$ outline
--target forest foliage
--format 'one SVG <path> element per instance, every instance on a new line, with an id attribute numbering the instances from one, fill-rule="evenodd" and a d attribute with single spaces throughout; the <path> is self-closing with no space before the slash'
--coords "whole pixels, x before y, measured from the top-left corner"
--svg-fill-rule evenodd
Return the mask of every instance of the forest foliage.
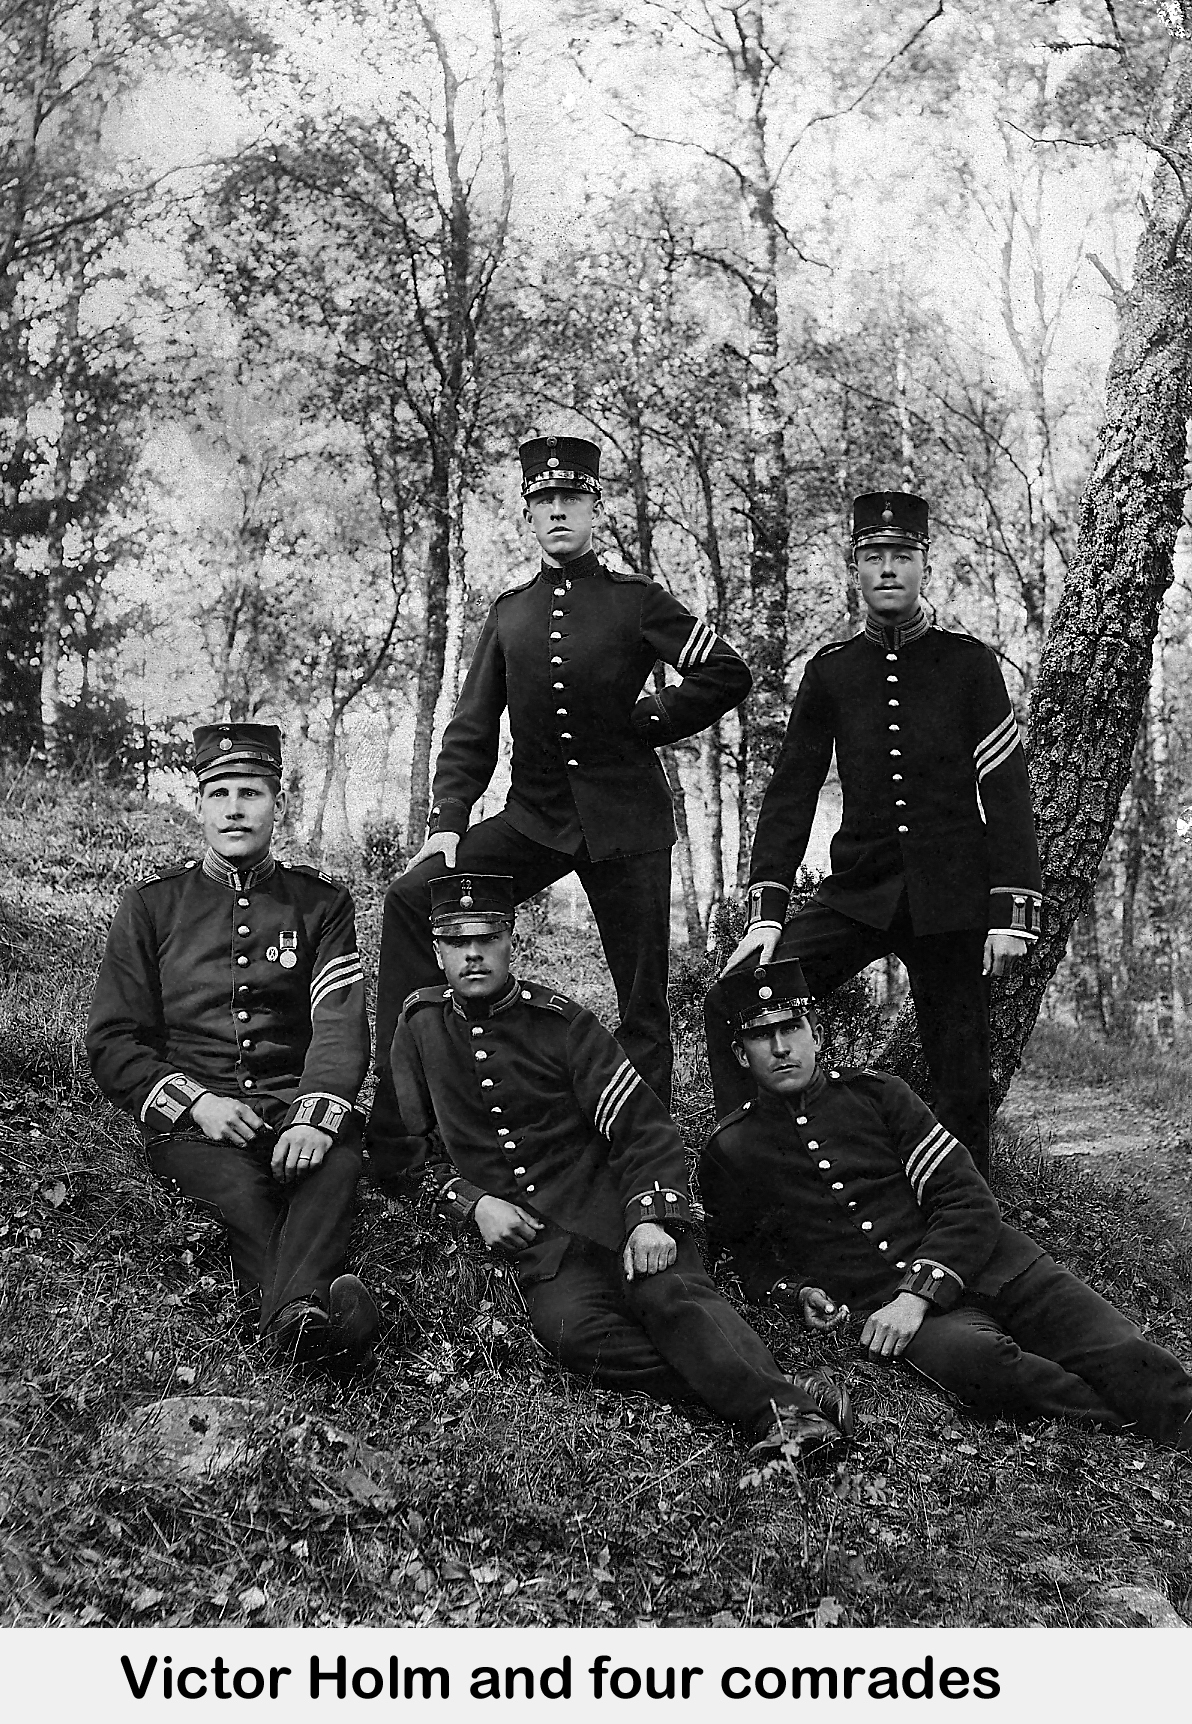
<path id="1" fill-rule="evenodd" d="M 850 496 L 873 486 L 914 488 L 932 499 L 936 526 L 929 596 L 938 620 L 991 642 L 1034 750 L 1036 803 L 1060 810 L 1054 758 L 1083 759 L 1064 730 L 1031 719 L 1054 620 L 1097 587 L 1081 505 L 1098 473 L 1112 513 L 1127 465 L 1104 447 L 1107 379 L 1129 392 L 1149 351 L 1169 381 L 1165 465 L 1179 467 L 1188 367 L 1182 336 L 1128 339 L 1156 286 L 1175 295 L 1183 265 L 1182 8 L 1085 0 L 1003 9 L 986 0 L 801 8 L 789 0 L 560 4 L 546 33 L 527 0 L 219 0 L 9 1 L 0 74 L 0 639 L 6 748 L 57 770 L 87 762 L 147 791 L 175 785 L 190 725 L 215 715 L 280 721 L 296 820 L 313 853 L 403 856 L 422 839 L 435 748 L 487 603 L 532 566 L 517 494 L 515 444 L 534 427 L 593 434 L 605 449 L 605 552 L 667 584 L 747 653 L 756 683 L 747 705 L 666 762 L 680 804 L 682 925 L 696 944 L 743 879 L 753 824 L 793 689 L 808 654 L 858 623 L 843 547 Z M 1053 970 L 1065 956 L 1063 997 L 1084 1020 L 1169 1041 L 1183 1026 L 1187 570 L 1178 528 L 1184 491 L 1159 471 L 1163 509 L 1139 510 L 1138 563 L 1120 597 L 1140 621 L 1127 675 L 1109 670 L 1116 728 L 1078 868 L 1056 861 Z"/>

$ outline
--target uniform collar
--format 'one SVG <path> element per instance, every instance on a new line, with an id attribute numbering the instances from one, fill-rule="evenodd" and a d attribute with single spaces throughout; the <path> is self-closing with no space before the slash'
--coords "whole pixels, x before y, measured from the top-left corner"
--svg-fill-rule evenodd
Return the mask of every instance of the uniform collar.
<path id="1" fill-rule="evenodd" d="M 597 553 L 593 550 L 571 561 L 558 566 L 541 565 L 540 574 L 544 580 L 555 581 L 562 575 L 570 579 L 589 576 L 598 572 L 601 567 Z"/>
<path id="2" fill-rule="evenodd" d="M 895 650 L 920 638 L 928 632 L 930 625 L 921 605 L 908 622 L 885 628 L 867 613 L 864 631 L 866 639 L 888 650 Z"/>
<path id="3" fill-rule="evenodd" d="M 271 852 L 246 871 L 237 871 L 209 847 L 203 859 L 202 870 L 208 877 L 230 890 L 242 892 L 260 884 L 271 876 L 278 865 Z"/>
<path id="4" fill-rule="evenodd" d="M 478 1001 L 462 1000 L 451 991 L 452 1008 L 455 1014 L 469 1020 L 485 1020 L 506 1011 L 518 1000 L 521 985 L 512 974 L 505 989 L 495 998 Z"/>

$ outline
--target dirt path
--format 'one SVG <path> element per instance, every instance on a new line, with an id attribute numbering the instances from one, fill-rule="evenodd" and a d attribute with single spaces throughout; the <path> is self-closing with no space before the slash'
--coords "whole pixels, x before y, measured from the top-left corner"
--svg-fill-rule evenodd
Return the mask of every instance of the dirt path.
<path id="1" fill-rule="evenodd" d="M 1021 1071 L 1016 1075 L 999 1117 L 1053 1155 L 1076 1158 L 1091 1171 L 1127 1182 L 1139 1181 L 1177 1215 L 1192 1218 L 1192 1122 L 1181 1124 L 1154 1109 L 1126 1098 L 1106 1087 L 1070 1085 Z"/>

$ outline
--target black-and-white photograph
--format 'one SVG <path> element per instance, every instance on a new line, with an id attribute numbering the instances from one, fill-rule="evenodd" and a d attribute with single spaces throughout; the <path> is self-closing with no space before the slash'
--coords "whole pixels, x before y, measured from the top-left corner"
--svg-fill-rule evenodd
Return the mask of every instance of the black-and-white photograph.
<path id="1" fill-rule="evenodd" d="M 1192 1626 L 1192 792 L 1192 464 L 1192 0 L 4 0 L 0 8 L 0 966 L 0 1622 L 13 1629 L 154 1629 L 108 1658 L 129 1711 L 172 1698 L 188 1629 L 310 1631 L 463 1629 L 456 1670 L 412 1639 L 309 1686 L 310 1701 L 599 1703 L 998 1698 L 997 1636 L 967 1661 L 933 1631 Z M 640 1631 L 635 1641 L 539 1638 L 540 1664 L 469 1655 L 486 1630 Z M 226 1695 L 282 1703 L 309 1690 L 261 1652 Z M 743 1631 L 918 1629 L 898 1661 L 866 1643 Z M 687 1669 L 658 1630 L 734 1630 Z M 226 1697 L 201 1659 L 176 1694 Z"/>

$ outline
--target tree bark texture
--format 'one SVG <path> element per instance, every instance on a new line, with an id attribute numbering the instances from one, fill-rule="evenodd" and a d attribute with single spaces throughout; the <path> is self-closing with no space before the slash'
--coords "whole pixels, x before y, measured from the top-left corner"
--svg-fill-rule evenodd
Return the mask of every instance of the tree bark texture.
<path id="1" fill-rule="evenodd" d="M 1107 377 L 1105 416 L 1081 505 L 1077 548 L 1047 636 L 1031 701 L 1027 745 L 1044 885 L 1043 932 L 1009 976 L 993 983 L 991 1005 L 991 1100 L 1000 1105 L 1036 1021 L 1044 993 L 1066 952 L 1073 924 L 1091 905 L 1100 863 L 1111 838 L 1145 704 L 1160 608 L 1173 574 L 1173 551 L 1186 489 L 1187 422 L 1192 411 L 1192 258 L 1187 233 L 1190 207 L 1180 183 L 1192 183 L 1192 52 L 1185 34 L 1174 49 L 1175 84 L 1148 219 L 1137 249 L 1133 287 L 1122 305 L 1118 338 Z M 909 1001 L 882 1051 L 879 1062 L 923 1090 L 927 1075 Z"/>
<path id="2" fill-rule="evenodd" d="M 1005 1092 L 1038 1014 L 1044 991 L 1063 957 L 1074 921 L 1089 902 L 1127 780 L 1147 693 L 1160 608 L 1173 574 L 1172 556 L 1186 488 L 1187 423 L 1192 406 L 1192 262 L 1187 233 L 1189 207 L 1179 183 L 1192 166 L 1192 50 L 1185 39 L 1177 45 L 1178 75 L 1150 212 L 1138 249 L 1133 287 L 1125 304 L 1107 381 L 1105 418 L 1082 501 L 1076 554 L 1044 646 L 1030 713 L 1028 749 L 1045 889 L 1044 932 L 1025 960 L 994 990 L 992 1072 L 995 1105 Z"/>

